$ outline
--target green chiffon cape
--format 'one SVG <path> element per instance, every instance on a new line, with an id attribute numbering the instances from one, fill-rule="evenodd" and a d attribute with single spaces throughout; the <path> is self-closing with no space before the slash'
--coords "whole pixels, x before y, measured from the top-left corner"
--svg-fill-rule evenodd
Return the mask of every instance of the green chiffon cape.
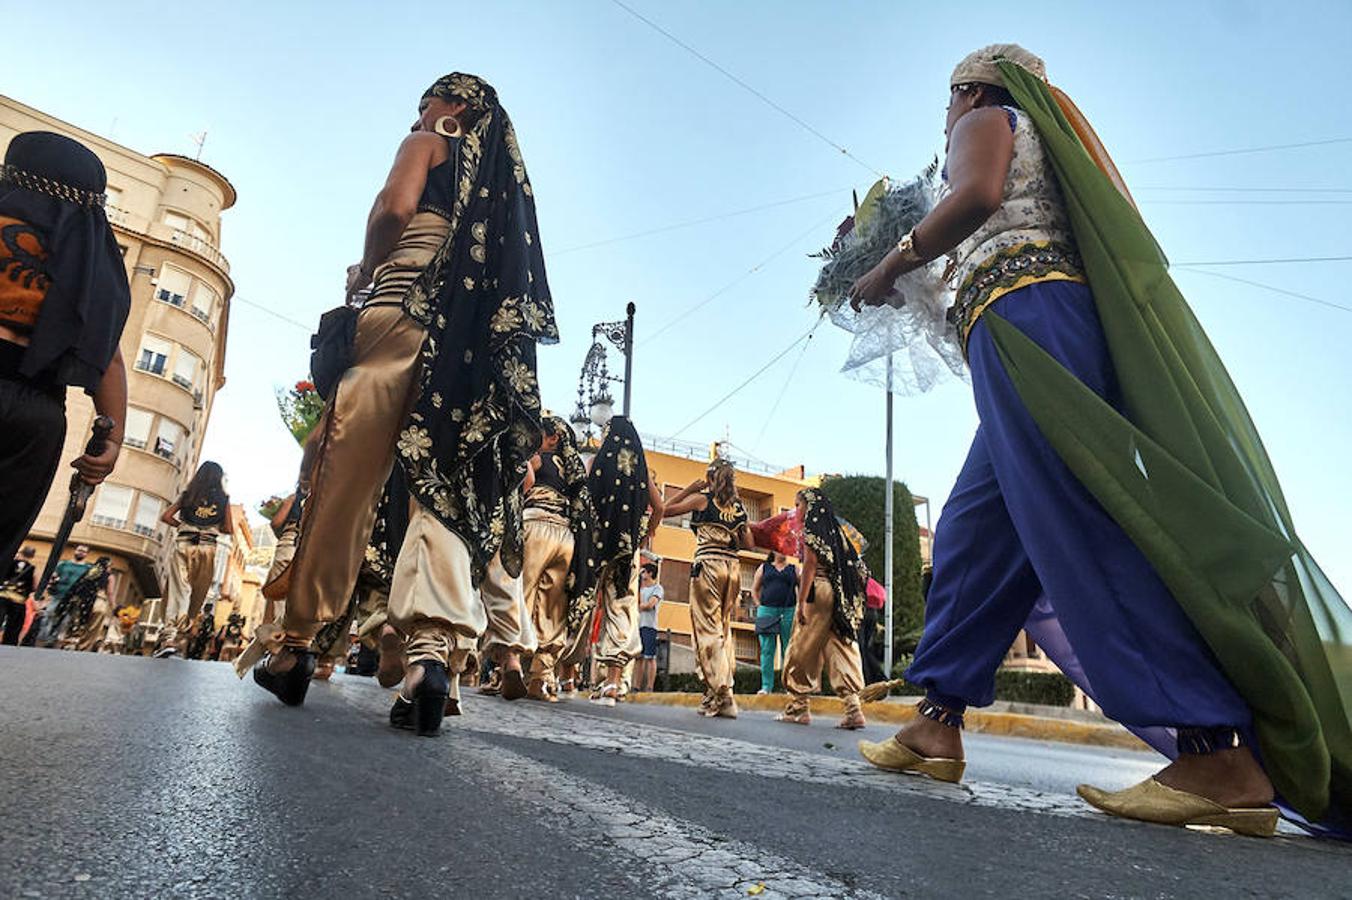
<path id="1" fill-rule="evenodd" d="M 1165 257 L 1136 210 L 1093 161 L 1045 83 L 1021 67 L 1001 61 L 1006 86 L 1037 128 L 1062 189 L 1121 389 L 1122 413 L 1093 393 L 1023 333 L 988 310 L 983 317 L 1003 363 L 1026 406 L 1058 454 L 1148 558 L 1252 710 L 1261 761 L 1285 803 L 1313 822 L 1333 810 L 1346 815 L 1352 802 L 1352 612 L 1298 539 L 1278 480 L 1255 427 L 1218 354 L 1169 275 Z"/>

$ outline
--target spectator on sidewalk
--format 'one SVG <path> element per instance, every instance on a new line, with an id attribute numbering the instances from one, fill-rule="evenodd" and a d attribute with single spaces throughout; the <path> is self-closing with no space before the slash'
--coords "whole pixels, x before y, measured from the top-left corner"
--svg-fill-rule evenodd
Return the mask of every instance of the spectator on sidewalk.
<path id="1" fill-rule="evenodd" d="M 781 552 L 773 552 L 757 570 L 752 583 L 752 598 L 757 603 L 755 625 L 760 647 L 761 694 L 768 694 L 774 691 L 776 653 L 778 649 L 781 665 L 786 658 L 793 627 L 798 585 L 798 571 Z"/>
<path id="2" fill-rule="evenodd" d="M 658 611 L 665 594 L 658 580 L 658 566 L 656 562 L 648 561 L 643 564 L 640 573 L 639 609 L 639 626 L 642 654 L 636 665 L 636 690 L 641 691 L 652 691 L 655 683 L 658 642 Z"/>
<path id="3" fill-rule="evenodd" d="M 858 640 L 861 656 L 865 685 L 885 680 L 891 676 L 883 671 L 882 655 L 877 649 L 877 635 L 879 623 L 883 618 L 886 601 L 886 592 L 884 586 L 874 579 L 870 578 L 866 585 L 865 607 L 859 629 Z"/>

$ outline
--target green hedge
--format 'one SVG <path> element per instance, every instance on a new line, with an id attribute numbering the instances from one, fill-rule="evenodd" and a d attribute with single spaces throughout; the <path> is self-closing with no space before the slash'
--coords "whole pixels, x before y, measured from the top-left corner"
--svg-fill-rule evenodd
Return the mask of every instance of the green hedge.
<path id="1" fill-rule="evenodd" d="M 996 674 L 996 699 L 1004 701 L 1059 706 L 1069 706 L 1074 699 L 1075 689 L 1073 684 L 1064 674 L 1023 671 L 999 670 Z"/>
<path id="2" fill-rule="evenodd" d="M 893 482 L 894 515 L 893 532 L 893 624 L 894 656 L 913 652 L 923 626 L 924 600 L 921 589 L 921 561 L 918 527 L 912 494 L 904 483 Z M 837 514 L 852 523 L 870 543 L 863 560 L 876 580 L 884 582 L 885 514 L 886 489 L 884 477 L 852 475 L 848 476 L 827 476 L 822 483 L 822 489 L 831 500 Z"/>
<path id="3" fill-rule="evenodd" d="M 1068 706 L 1073 702 L 1075 691 L 1074 684 L 1060 672 L 1049 673 L 1000 669 L 995 674 L 995 699 L 1001 701 L 1056 706 Z M 924 687 L 907 683 L 901 687 L 892 689 L 893 696 L 919 696 L 925 694 Z M 905 670 L 912 662 L 908 655 L 901 658 L 893 668 L 892 679 L 902 678 Z"/>

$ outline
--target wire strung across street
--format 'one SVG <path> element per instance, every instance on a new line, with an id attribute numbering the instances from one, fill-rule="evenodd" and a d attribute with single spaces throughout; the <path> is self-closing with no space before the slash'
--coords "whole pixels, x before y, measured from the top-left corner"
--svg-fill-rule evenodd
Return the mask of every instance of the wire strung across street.
<path id="1" fill-rule="evenodd" d="M 885 173 L 856 156 L 844 146 L 834 141 L 807 122 L 690 45 L 620 0 L 611 0 L 614 4 L 695 57 L 816 137 L 842 154 L 879 177 L 884 177 Z"/>
<path id="2" fill-rule="evenodd" d="M 682 312 L 661 326 L 654 332 L 643 337 L 636 345 L 641 346 L 651 342 L 674 326 L 755 274 L 772 261 L 796 246 L 805 238 L 842 213 L 836 209 L 759 262 L 750 269 L 702 300 Z"/>
<path id="3" fill-rule="evenodd" d="M 1129 161 L 1128 165 L 1146 164 L 1246 154 L 1321 146 L 1352 143 L 1352 136 L 1284 144 L 1221 150 L 1148 158 Z"/>
<path id="4" fill-rule="evenodd" d="M 1316 297 L 1268 284 L 1227 274 L 1185 265 L 1174 265 L 1171 269 L 1180 269 L 1187 272 L 1205 275 L 1268 290 L 1283 295 L 1303 300 L 1342 311 L 1352 313 L 1352 307 L 1348 307 Z"/>
<path id="5" fill-rule="evenodd" d="M 766 363 L 708 408 L 671 435 L 670 439 L 678 438 L 683 433 L 720 407 L 728 400 L 749 385 L 802 342 L 809 339 L 825 318 L 820 316 L 812 327 L 776 354 Z"/>
<path id="6" fill-rule="evenodd" d="M 761 428 L 753 445 L 757 449 L 777 411 L 792 382 L 798 368 L 809 347 L 815 334 L 816 326 L 814 326 L 813 331 L 809 333 L 784 382 Z M 822 319 L 818 319 L 818 326 L 822 320 Z"/>

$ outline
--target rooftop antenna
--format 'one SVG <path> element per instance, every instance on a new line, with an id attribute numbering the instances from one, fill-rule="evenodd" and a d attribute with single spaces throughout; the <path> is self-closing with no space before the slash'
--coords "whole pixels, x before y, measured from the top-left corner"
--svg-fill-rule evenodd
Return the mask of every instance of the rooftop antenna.
<path id="1" fill-rule="evenodd" d="M 200 161 L 204 144 L 206 140 L 208 132 L 204 130 L 198 133 L 194 133 L 189 135 L 191 141 L 196 145 L 197 149 L 195 159 Z"/>

